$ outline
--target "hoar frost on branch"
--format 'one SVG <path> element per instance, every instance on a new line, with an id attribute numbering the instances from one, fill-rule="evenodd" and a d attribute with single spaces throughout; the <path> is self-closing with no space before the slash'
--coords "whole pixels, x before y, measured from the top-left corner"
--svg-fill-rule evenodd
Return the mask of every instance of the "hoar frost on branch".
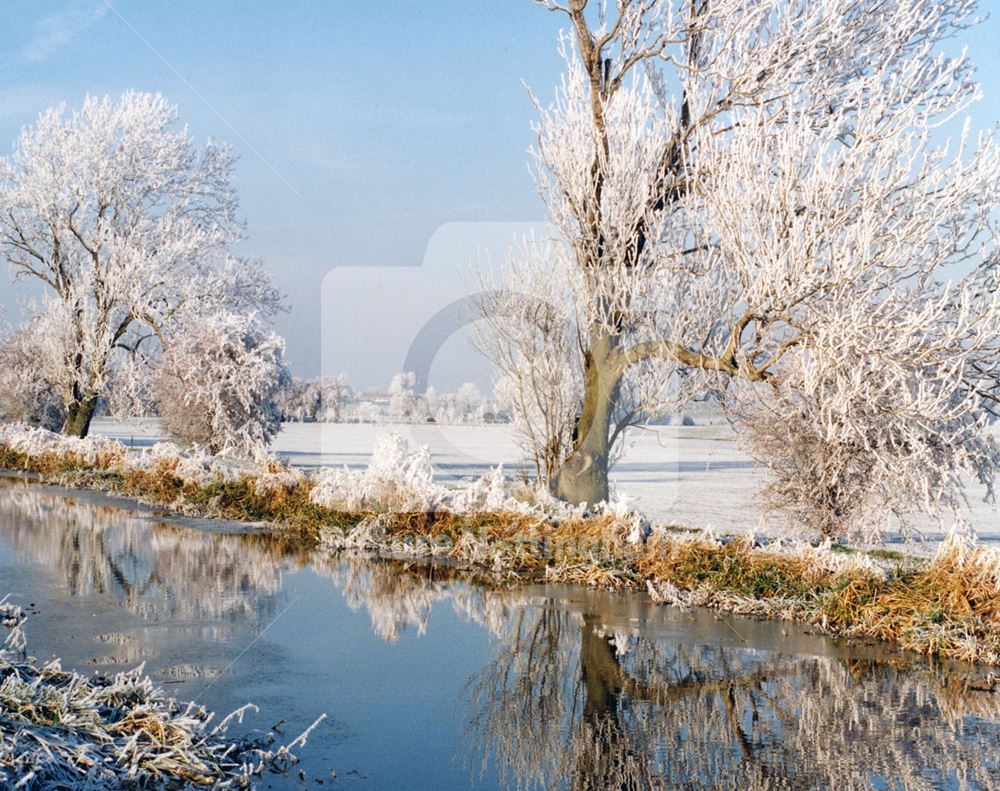
<path id="1" fill-rule="evenodd" d="M 46 286 L 45 295 L 36 307 L 35 332 L 40 356 L 49 362 L 48 379 L 58 388 L 66 414 L 65 431 L 85 437 L 100 398 L 124 405 L 142 393 L 150 359 L 183 335 L 195 319 L 220 313 L 271 315 L 281 303 L 258 262 L 236 259 L 230 252 L 243 230 L 235 215 L 237 202 L 230 180 L 233 160 L 228 148 L 211 143 L 198 149 L 185 129 L 173 130 L 178 111 L 158 95 L 128 92 L 117 101 L 88 97 L 79 110 L 69 112 L 61 106 L 42 113 L 34 126 L 23 129 L 12 156 L 0 163 L 0 247 L 16 278 L 38 280 Z"/>
<path id="2" fill-rule="evenodd" d="M 483 320 L 476 328 L 475 339 L 478 347 L 493 363 L 500 374 L 495 389 L 499 405 L 511 415 L 514 433 L 520 447 L 533 463 L 539 481 L 553 481 L 572 446 L 574 426 L 582 391 L 580 355 L 569 310 L 573 305 L 567 298 L 564 280 L 550 275 L 550 246 L 532 241 L 524 247 L 526 255 L 516 262 L 508 260 L 497 278 L 488 276 L 482 281 L 478 301 Z M 533 290 L 528 294 L 517 287 L 518 282 L 530 283 Z M 572 277 L 576 271 L 567 267 L 561 274 Z"/>
<path id="3" fill-rule="evenodd" d="M 558 465 L 548 464 L 554 491 L 573 502 L 605 500 L 609 456 L 621 430 L 640 415 L 676 409 L 696 393 L 719 392 L 750 451 L 777 474 L 772 505 L 809 502 L 813 525 L 827 533 L 878 532 L 885 512 L 937 511 L 960 501 L 962 474 L 992 481 L 998 456 L 980 431 L 1000 397 L 1000 304 L 996 295 L 1000 266 L 992 214 L 1000 202 L 1000 153 L 993 135 L 972 136 L 967 127 L 949 144 L 941 130 L 979 98 L 969 61 L 938 54 L 939 43 L 975 22 L 973 0 L 763 0 L 619 0 L 615 3 L 538 0 L 571 23 L 559 46 L 567 69 L 552 105 L 539 107 L 534 165 L 554 236 L 513 257 L 483 309 L 500 369 L 523 399 L 560 397 L 546 414 L 554 426 L 536 433 L 560 447 Z M 524 405 L 519 420 L 537 425 L 538 403 Z M 553 313 L 541 323 L 524 318 Z"/>

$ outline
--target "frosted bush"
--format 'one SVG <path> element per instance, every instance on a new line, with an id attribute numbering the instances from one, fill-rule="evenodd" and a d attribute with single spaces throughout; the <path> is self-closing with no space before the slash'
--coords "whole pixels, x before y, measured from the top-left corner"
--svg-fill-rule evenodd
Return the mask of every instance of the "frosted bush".
<path id="1" fill-rule="evenodd" d="M 32 322 L 0 337 L 0 419 L 27 424 L 53 430 L 62 429 L 66 416 L 57 386 L 49 378 L 45 363 L 46 357 L 44 350 L 39 350 L 35 335 L 43 329 Z"/>
<path id="2" fill-rule="evenodd" d="M 215 482 L 229 482 L 237 480 L 240 476 L 240 468 L 235 465 L 226 463 L 200 449 L 185 450 L 172 443 L 158 443 L 151 448 L 145 449 L 125 461 L 125 472 L 154 472 L 158 470 L 168 470 L 185 484 L 203 487 Z"/>
<path id="3" fill-rule="evenodd" d="M 339 468 L 325 468 L 318 471 L 310 496 L 310 500 L 313 504 L 327 508 L 345 508 L 349 510 L 355 510 L 361 506 L 361 499 L 357 494 L 356 484 L 360 482 L 362 475 L 345 467 Z"/>
<path id="4" fill-rule="evenodd" d="M 453 494 L 451 500 L 452 510 L 457 512 L 480 511 L 499 511 L 509 509 L 509 502 L 511 498 L 502 465 L 500 465 Z"/>
<path id="5" fill-rule="evenodd" d="M 194 320 L 188 330 L 166 350 L 156 378 L 156 399 L 164 428 L 171 437 L 186 444 L 205 445 L 212 452 L 248 458 L 261 457 L 280 428 L 281 415 L 275 400 L 291 380 L 283 359 L 284 341 L 255 317 L 228 313 L 218 313 L 212 316 Z"/>
<path id="6" fill-rule="evenodd" d="M 323 507 L 357 510 L 375 509 L 384 510 L 428 511 L 440 506 L 448 500 L 448 490 L 434 482 L 434 473 L 429 452 L 425 446 L 411 452 L 406 440 L 395 434 L 387 434 L 378 438 L 368 467 L 363 471 L 353 471 L 347 468 L 325 469 L 318 474 L 311 496 L 312 502 Z"/>
<path id="7" fill-rule="evenodd" d="M 428 448 L 423 446 L 411 452 L 405 439 L 394 433 L 376 439 L 374 451 L 367 473 L 368 478 L 375 487 L 392 487 L 397 486 L 421 493 L 428 499 L 441 494 L 433 485 L 433 468 Z"/>

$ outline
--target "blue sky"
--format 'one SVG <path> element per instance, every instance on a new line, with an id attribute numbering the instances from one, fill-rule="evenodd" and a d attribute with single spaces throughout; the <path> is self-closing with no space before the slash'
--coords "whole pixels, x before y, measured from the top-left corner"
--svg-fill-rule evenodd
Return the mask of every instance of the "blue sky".
<path id="1" fill-rule="evenodd" d="M 543 213 L 526 166 L 533 113 L 522 80 L 547 95 L 560 75 L 554 40 L 563 20 L 526 0 L 415 0 L 270 2 L 222 0 L 7 0 L 0 56 L 0 152 L 6 153 L 21 126 L 32 121 L 40 110 L 61 101 L 77 105 L 85 94 L 117 94 L 127 89 L 158 91 L 180 106 L 182 117 L 197 139 L 212 137 L 230 142 L 241 157 L 236 176 L 249 235 L 244 252 L 265 257 L 293 309 L 279 321 L 294 371 L 308 376 L 319 372 L 322 283 L 329 270 L 346 266 L 418 266 L 435 231 L 447 223 L 510 222 L 540 219 Z M 982 7 L 993 14 L 967 41 L 988 98 L 974 114 L 977 127 L 991 126 L 1000 116 L 1000 0 L 985 0 Z M 344 338 L 325 368 L 346 370 L 359 387 L 379 384 L 391 369 L 371 364 L 376 352 L 365 348 L 363 325 L 355 338 Z M 385 322 L 383 303 L 360 294 L 357 304 L 376 322 Z M 0 304 L 10 305 L 16 292 L 3 281 Z"/>

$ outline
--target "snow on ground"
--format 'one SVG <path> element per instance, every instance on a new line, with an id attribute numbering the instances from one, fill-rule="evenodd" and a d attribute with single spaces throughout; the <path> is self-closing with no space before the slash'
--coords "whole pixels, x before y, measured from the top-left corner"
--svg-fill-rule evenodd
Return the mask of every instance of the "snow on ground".
<path id="1" fill-rule="evenodd" d="M 784 528 L 783 524 L 762 525 L 760 512 L 754 507 L 754 494 L 767 479 L 738 448 L 730 426 L 716 422 L 712 425 L 664 426 L 634 431 L 625 455 L 613 469 L 612 478 L 617 490 L 652 520 L 699 528 L 709 526 L 721 533 L 743 533 L 750 530 L 774 534 Z M 407 439 L 412 447 L 428 445 L 440 481 L 456 481 L 481 475 L 501 463 L 510 478 L 527 471 L 508 425 L 442 425 L 304 424 L 285 424 L 272 449 L 282 458 L 296 467 L 347 466 L 353 469 L 366 468 L 377 436 L 394 431 Z M 99 419 L 94 422 L 93 435 L 114 438 L 137 447 L 147 447 L 162 439 L 157 421 L 147 420 L 128 424 Z M 967 518 L 983 539 L 1000 543 L 1000 510 L 983 502 L 983 487 L 976 486 L 969 489 L 970 510 Z M 929 525 L 924 525 L 932 539 L 941 536 Z"/>

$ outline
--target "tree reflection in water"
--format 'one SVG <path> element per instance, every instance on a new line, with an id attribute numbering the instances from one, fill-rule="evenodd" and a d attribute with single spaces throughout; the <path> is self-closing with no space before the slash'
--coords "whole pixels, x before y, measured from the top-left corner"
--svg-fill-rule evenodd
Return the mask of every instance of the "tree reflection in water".
<path id="1" fill-rule="evenodd" d="M 270 615 L 275 607 L 275 597 L 281 586 L 281 566 L 275 562 L 287 553 L 287 543 L 260 536 L 241 536 L 206 533 L 161 522 L 133 511 L 94 499 L 61 496 L 48 490 L 3 482 L 0 486 L 0 533 L 15 548 L 20 558 L 41 563 L 56 573 L 71 595 L 111 594 L 135 614 L 148 618 L 169 617 L 195 621 L 226 621 L 246 617 L 261 618 Z"/>
<path id="2" fill-rule="evenodd" d="M 689 645 L 677 640 L 628 635 L 635 627 L 607 595 L 540 596 L 538 591 L 487 591 L 448 581 L 443 570 L 356 561 L 339 565 L 352 602 L 369 607 L 374 627 L 388 639 L 397 638 L 401 624 L 425 630 L 432 603 L 449 599 L 456 611 L 490 628 L 498 638 L 494 660 L 469 682 L 459 710 L 467 721 L 467 749 L 485 767 L 493 761 L 509 786 L 584 789 L 741 789 L 1000 788 L 1000 696 L 987 689 L 988 677 L 979 672 L 936 666 L 923 659 L 890 654 L 881 659 L 854 657 L 852 648 L 815 640 L 829 654 L 796 656 L 759 652 L 728 640 Z"/>
<path id="3" fill-rule="evenodd" d="M 674 611 L 654 607 L 640 597 L 610 596 L 568 588 L 489 589 L 445 568 L 299 551 L 291 542 L 259 535 L 226 535 L 173 526 L 92 499 L 66 497 L 38 488 L 0 482 L 0 533 L 21 557 L 52 568 L 74 596 L 105 591 L 140 616 L 182 618 L 204 629 L 269 617 L 276 609 L 284 568 L 305 566 L 334 582 L 353 609 L 366 608 L 376 634 L 391 642 L 408 628 L 424 634 L 434 604 L 449 606 L 463 618 L 489 629 L 495 646 L 493 660 L 467 683 L 457 710 L 467 729 L 463 749 L 473 769 L 494 765 L 508 787 L 725 789 L 1000 788 L 1000 696 L 988 690 L 984 673 L 958 672 L 906 657 L 862 658 L 858 650 L 815 638 L 809 651 L 796 654 L 756 651 L 738 642 L 723 621 L 694 631 Z M 449 646 L 440 645 L 442 662 L 448 662 Z"/>

